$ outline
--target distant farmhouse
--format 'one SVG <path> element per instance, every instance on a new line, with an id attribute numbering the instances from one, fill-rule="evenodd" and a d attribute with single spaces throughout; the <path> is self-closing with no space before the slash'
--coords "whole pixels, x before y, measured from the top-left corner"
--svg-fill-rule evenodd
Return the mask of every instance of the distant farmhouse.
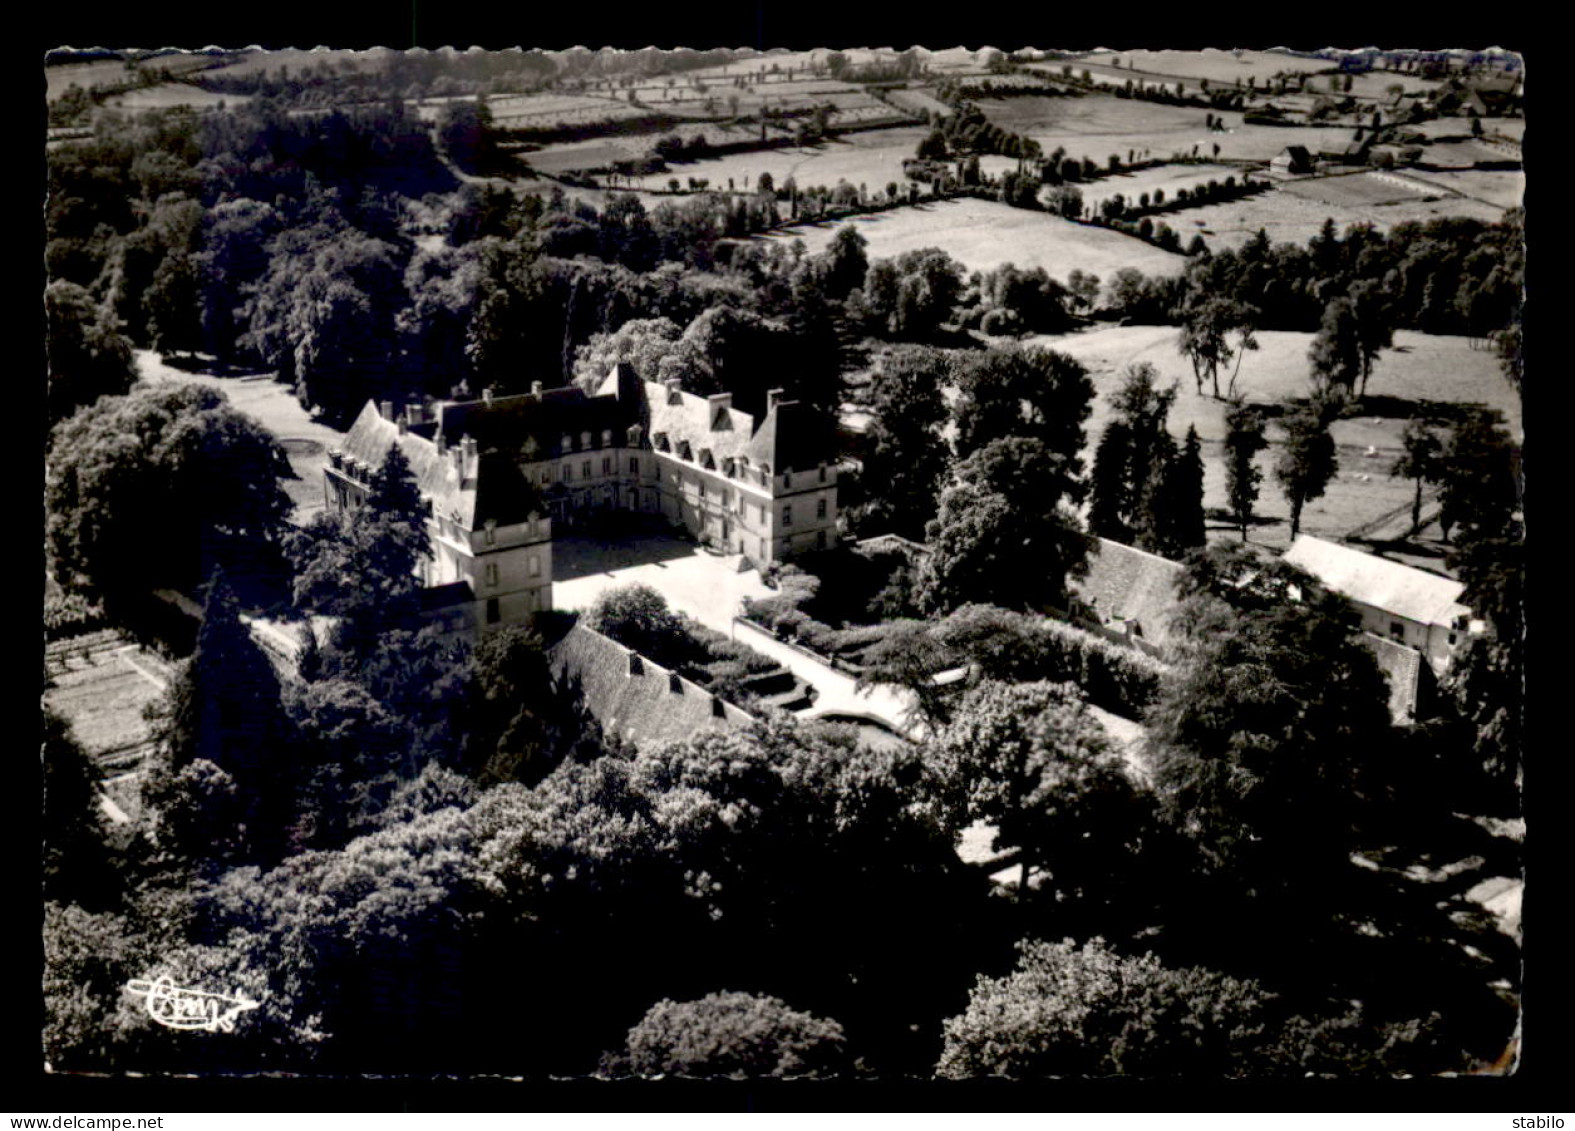
<path id="1" fill-rule="evenodd" d="M 1447 673 L 1456 650 L 1470 633 L 1481 631 L 1467 607 L 1459 602 L 1464 588 L 1460 582 L 1301 533 L 1283 558 L 1314 576 L 1331 589 L 1345 596 L 1360 614 L 1364 637 L 1391 681 L 1391 706 L 1398 717 L 1414 717 L 1426 704 L 1433 681 Z"/>
<path id="2" fill-rule="evenodd" d="M 1295 175 L 1313 172 L 1315 168 L 1314 159 L 1305 146 L 1292 145 L 1286 147 L 1282 152 L 1271 160 L 1270 165 L 1271 170 L 1284 174 Z"/>
<path id="3" fill-rule="evenodd" d="M 1397 721 L 1410 721 L 1426 713 L 1438 680 L 1449 670 L 1455 651 L 1468 634 L 1481 630 L 1460 600 L 1462 583 L 1302 533 L 1283 557 L 1350 601 L 1361 617 L 1362 640 L 1373 652 L 1391 685 L 1390 711 Z M 1179 606 L 1175 587 L 1185 568 L 1181 563 L 1101 537 L 1089 561 L 1088 573 L 1073 584 L 1072 619 L 1086 628 L 1165 660 L 1172 642 L 1172 620 Z"/>
<path id="4" fill-rule="evenodd" d="M 592 395 L 577 387 L 545 389 L 537 382 L 527 394 L 407 406 L 399 413 L 391 402 L 368 403 L 325 469 L 327 504 L 336 511 L 365 501 L 372 475 L 396 443 L 407 456 L 426 507 L 433 556 L 423 569 L 427 610 L 458 627 L 515 622 L 552 607 L 553 539 L 615 514 L 658 516 L 697 539 L 761 568 L 836 542 L 838 468 L 833 424 L 813 409 L 771 391 L 763 421 L 732 407 L 730 394 L 699 396 L 682 391 L 676 382 L 643 381 L 628 364 L 618 364 Z"/>

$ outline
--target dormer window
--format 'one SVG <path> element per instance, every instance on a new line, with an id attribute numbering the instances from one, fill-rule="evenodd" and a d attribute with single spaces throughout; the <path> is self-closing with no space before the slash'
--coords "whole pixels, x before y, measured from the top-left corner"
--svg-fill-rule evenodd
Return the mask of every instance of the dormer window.
<path id="1" fill-rule="evenodd" d="M 613 444 L 613 433 L 611 429 L 607 429 L 602 432 L 601 446 L 610 448 Z"/>
<path id="2" fill-rule="evenodd" d="M 784 485 L 784 489 L 791 489 L 792 484 L 791 481 L 791 470 L 786 470 L 783 475 Z"/>
<path id="3" fill-rule="evenodd" d="M 658 451 L 667 452 L 671 451 L 669 440 L 666 432 L 656 432 L 653 437 L 653 442 L 655 447 Z"/>
<path id="4" fill-rule="evenodd" d="M 495 544 L 496 540 L 496 520 L 489 519 L 485 521 L 484 536 L 485 544 L 490 546 Z"/>
<path id="5" fill-rule="evenodd" d="M 572 436 L 565 434 L 561 437 L 560 446 L 560 454 L 571 452 L 573 448 Z"/>
<path id="6" fill-rule="evenodd" d="M 691 446 L 687 440 L 680 442 L 678 449 L 678 454 L 680 458 L 686 461 L 693 461 L 693 456 Z"/>
<path id="7" fill-rule="evenodd" d="M 827 482 L 827 467 L 822 463 L 819 467 L 819 481 L 823 483 Z"/>
<path id="8" fill-rule="evenodd" d="M 735 477 L 736 465 L 736 460 L 730 457 L 724 460 L 723 467 L 724 475 L 730 478 Z"/>
<path id="9" fill-rule="evenodd" d="M 588 430 L 581 433 L 580 441 L 581 445 L 581 450 L 588 450 L 592 445 L 592 435 Z"/>

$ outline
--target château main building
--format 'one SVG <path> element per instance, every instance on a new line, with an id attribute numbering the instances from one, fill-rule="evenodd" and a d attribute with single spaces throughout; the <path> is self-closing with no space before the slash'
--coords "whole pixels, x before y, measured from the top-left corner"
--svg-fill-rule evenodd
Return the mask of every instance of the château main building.
<path id="1" fill-rule="evenodd" d="M 575 386 L 547 389 L 537 382 L 527 394 L 420 405 L 367 404 L 325 469 L 327 505 L 334 510 L 356 505 L 366 497 L 369 481 L 393 444 L 402 447 L 426 504 L 433 556 L 424 566 L 423 584 L 453 606 L 467 606 L 476 624 L 511 622 L 552 607 L 552 541 L 618 511 L 662 517 L 702 542 L 760 567 L 832 545 L 836 539 L 838 469 L 833 425 L 816 410 L 771 391 L 762 420 L 733 407 L 730 393 L 702 397 L 679 389 L 676 379 L 661 383 L 641 379 L 626 363 L 615 366 L 592 395 Z"/>

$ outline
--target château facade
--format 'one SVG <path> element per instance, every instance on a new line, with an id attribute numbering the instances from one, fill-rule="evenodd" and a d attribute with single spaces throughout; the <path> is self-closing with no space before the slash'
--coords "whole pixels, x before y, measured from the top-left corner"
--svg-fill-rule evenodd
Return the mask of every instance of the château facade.
<path id="1" fill-rule="evenodd" d="M 833 424 L 810 407 L 769 392 L 763 420 L 733 407 L 730 394 L 699 396 L 682 390 L 675 379 L 664 383 L 642 380 L 627 363 L 613 368 L 592 395 L 575 386 L 546 389 L 538 382 L 526 394 L 396 407 L 392 402 L 368 403 L 325 468 L 326 504 L 335 511 L 364 501 L 372 474 L 396 443 L 408 459 L 426 507 L 433 557 L 422 567 L 429 607 L 466 612 L 472 624 L 515 622 L 552 606 L 553 541 L 617 511 L 661 517 L 703 543 L 762 568 L 836 543 L 838 470 Z"/>

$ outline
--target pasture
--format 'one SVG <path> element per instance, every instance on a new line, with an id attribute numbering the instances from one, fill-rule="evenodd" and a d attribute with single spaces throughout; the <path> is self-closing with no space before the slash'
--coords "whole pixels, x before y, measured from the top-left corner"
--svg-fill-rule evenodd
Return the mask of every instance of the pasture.
<path id="1" fill-rule="evenodd" d="M 1290 145 L 1303 145 L 1314 151 L 1327 146 L 1343 149 L 1353 138 L 1354 130 L 1347 126 L 1283 127 L 1244 124 L 1240 113 L 1221 112 L 1227 128 L 1222 132 L 1209 130 L 1204 122 L 1211 111 L 1097 94 L 1078 97 L 1032 96 L 979 100 L 978 104 L 991 123 L 1032 138 L 1048 153 L 1062 147 L 1069 155 L 1092 160 L 1103 166 L 1110 154 L 1163 158 L 1176 154 L 1213 156 L 1213 145 L 1220 145 L 1219 161 L 1268 161 Z"/>
<path id="2" fill-rule="evenodd" d="M 1502 411 L 1512 435 L 1521 436 L 1520 402 L 1499 369 L 1496 355 L 1465 338 L 1399 331 L 1392 349 L 1383 352 L 1375 363 L 1363 409 L 1331 426 L 1339 451 L 1340 471 L 1325 496 L 1304 508 L 1302 527 L 1308 533 L 1336 540 L 1389 517 L 1386 533 L 1398 538 L 1396 511 L 1408 516 L 1413 485 L 1389 474 L 1401 451 L 1400 437 L 1408 417 L 1432 404 L 1481 403 Z M 1026 341 L 1074 355 L 1088 366 L 1096 386 L 1096 399 L 1088 425 L 1084 464 L 1091 467 L 1096 443 L 1112 416 L 1110 401 L 1128 364 L 1153 363 L 1164 383 L 1177 382 L 1178 395 L 1169 417 L 1170 432 L 1180 440 L 1195 425 L 1205 448 L 1205 508 L 1224 511 L 1227 506 L 1222 444 L 1225 432 L 1223 403 L 1196 392 L 1191 366 L 1176 348 L 1178 329 L 1166 326 L 1103 327 L 1067 335 L 1034 337 Z M 1313 334 L 1265 331 L 1259 335 L 1259 350 L 1248 352 L 1241 364 L 1238 387 L 1252 403 L 1271 404 L 1305 396 L 1309 387 L 1307 353 Z M 1275 447 L 1259 455 L 1258 466 L 1266 473 L 1250 534 L 1252 541 L 1282 549 L 1289 544 L 1289 508 L 1272 476 Z M 1436 526 L 1426 531 L 1412 563 L 1439 570 Z M 1233 539 L 1238 536 L 1222 518 L 1210 537 Z M 1271 445 L 1282 439 L 1278 426 L 1269 425 Z M 1222 393 L 1230 373 L 1221 373 Z"/>
<path id="3" fill-rule="evenodd" d="M 1406 169 L 1403 175 L 1410 179 L 1446 189 L 1504 209 L 1519 207 L 1524 203 L 1525 173 L 1519 170 L 1481 170 L 1433 171 Z"/>
<path id="4" fill-rule="evenodd" d="M 1343 93 L 1345 76 L 1321 75 L 1339 65 L 1333 60 L 1307 58 L 1274 52 L 1206 49 L 1201 51 L 1149 50 L 1093 53 L 1072 64 L 1077 72 L 1087 67 L 1096 78 L 1106 75 L 1153 83 L 1154 79 L 1177 79 L 1198 90 L 1205 79 L 1213 86 L 1247 85 L 1251 78 L 1261 90 L 1279 74 L 1307 74 L 1309 88 L 1327 92 L 1329 79 L 1338 77 Z M 1364 98 L 1383 98 L 1391 86 L 1399 85 L 1408 92 L 1432 90 L 1438 82 L 1415 75 L 1376 70 L 1352 76 L 1351 94 Z M 1119 58 L 1120 67 L 1112 65 Z"/>
<path id="5" fill-rule="evenodd" d="M 1240 248 L 1262 228 L 1272 241 L 1303 244 L 1316 235 L 1328 217 L 1341 229 L 1356 223 L 1368 224 L 1385 231 L 1405 221 L 1424 222 L 1442 217 L 1461 216 L 1493 223 L 1503 218 L 1503 209 L 1483 201 L 1441 194 L 1436 200 L 1422 194 L 1386 202 L 1333 201 L 1308 198 L 1312 195 L 1333 196 L 1338 190 L 1330 189 L 1325 179 L 1287 182 L 1268 193 L 1168 214 L 1167 220 L 1187 242 L 1194 231 L 1202 234 L 1210 248 Z M 1312 186 L 1295 192 L 1286 191 L 1294 186 Z M 1329 183 L 1354 177 L 1328 178 Z"/>
<path id="6" fill-rule="evenodd" d="M 910 206 L 834 221 L 792 226 L 759 238 L 777 240 L 802 239 L 811 253 L 823 250 L 842 223 L 850 223 L 867 239 L 870 259 L 891 257 L 922 248 L 939 247 L 962 263 L 970 272 L 991 270 L 1009 262 L 1023 268 L 1042 267 L 1053 277 L 1063 280 L 1076 268 L 1107 278 L 1122 267 L 1133 267 L 1151 275 L 1180 273 L 1186 259 L 1113 230 L 1081 225 L 1046 213 L 1015 208 L 992 201 L 965 198 Z"/>
<path id="7" fill-rule="evenodd" d="M 199 110 L 224 106 L 235 106 L 249 101 L 249 96 L 243 95 L 215 93 L 186 83 L 164 83 L 156 86 L 135 89 L 106 100 L 105 105 L 128 112 L 159 110 L 182 106 Z"/>
<path id="8" fill-rule="evenodd" d="M 792 177 L 801 189 L 813 185 L 835 186 L 840 179 L 855 185 L 866 184 L 872 192 L 882 191 L 888 182 L 906 185 L 901 161 L 912 156 L 927 131 L 924 127 L 899 127 L 843 134 L 810 146 L 793 146 L 736 153 L 714 158 L 672 163 L 669 172 L 627 179 L 630 186 L 653 190 L 665 189 L 673 176 L 684 182 L 691 176 L 707 179 L 712 187 L 725 187 L 730 179 L 741 191 L 752 187 L 762 173 L 769 173 L 779 190 Z M 719 143 L 738 137 L 758 136 L 758 127 L 745 125 L 732 132 L 709 127 L 702 131 L 710 139 Z M 547 171 L 537 160 L 537 153 L 525 155 L 533 167 Z"/>

